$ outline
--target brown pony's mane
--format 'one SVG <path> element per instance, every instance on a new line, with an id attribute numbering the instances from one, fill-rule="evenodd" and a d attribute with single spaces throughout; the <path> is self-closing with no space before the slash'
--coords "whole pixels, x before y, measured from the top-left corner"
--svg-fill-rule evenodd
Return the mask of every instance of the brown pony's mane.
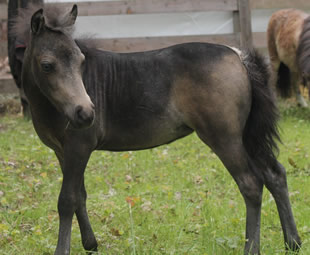
<path id="1" fill-rule="evenodd" d="M 309 70 L 310 65 L 309 61 L 310 55 L 310 16 L 304 20 L 304 23 L 303 28 L 301 33 L 297 50 L 296 55 L 296 57 L 297 65 L 301 73 L 305 71 L 305 70 Z"/>
<path id="2" fill-rule="evenodd" d="M 67 19 L 66 18 L 66 14 L 68 14 L 69 10 L 64 9 L 54 5 L 50 5 L 30 4 L 26 8 L 22 8 L 18 10 L 18 14 L 13 21 L 14 25 L 12 31 L 13 35 L 16 36 L 18 42 L 27 45 L 29 44 L 30 36 L 30 28 L 31 18 L 34 13 L 43 7 L 44 10 L 43 14 L 45 19 L 45 23 L 48 28 L 52 30 L 59 31 L 68 34 L 72 35 L 74 31 L 74 26 L 66 26 Z"/>

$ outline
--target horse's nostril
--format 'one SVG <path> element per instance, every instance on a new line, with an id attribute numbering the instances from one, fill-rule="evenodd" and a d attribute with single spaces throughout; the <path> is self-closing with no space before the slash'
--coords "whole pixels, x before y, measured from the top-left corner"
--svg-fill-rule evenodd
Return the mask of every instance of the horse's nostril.
<path id="1" fill-rule="evenodd" d="M 79 105 L 79 106 L 76 107 L 76 113 L 80 113 L 83 109 L 83 107 Z"/>
<path id="2" fill-rule="evenodd" d="M 83 107 L 79 105 L 79 106 L 76 107 L 75 112 L 75 117 L 77 121 L 83 121 L 85 117 L 85 114 L 83 110 Z"/>
<path id="3" fill-rule="evenodd" d="M 77 119 L 81 119 L 82 117 L 82 115 L 83 107 L 79 105 L 80 106 L 77 106 L 75 110 L 75 114 Z"/>
<path id="4" fill-rule="evenodd" d="M 80 125 L 81 126 L 87 126 L 91 125 L 94 119 L 94 116 L 95 114 L 92 106 L 91 109 L 86 109 L 84 108 L 80 105 L 78 105 L 75 109 L 75 118 L 76 124 Z"/>

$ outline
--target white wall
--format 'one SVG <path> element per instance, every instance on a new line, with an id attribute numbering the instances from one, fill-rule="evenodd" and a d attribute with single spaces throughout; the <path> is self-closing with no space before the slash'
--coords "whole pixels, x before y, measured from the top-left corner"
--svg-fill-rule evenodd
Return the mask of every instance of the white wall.
<path id="1" fill-rule="evenodd" d="M 85 34 L 100 38 L 116 38 L 156 36 L 194 35 L 209 34 L 226 34 L 233 33 L 232 12 L 199 12 L 197 13 L 156 14 L 136 15 L 118 15 L 104 16 L 78 17 L 77 22 L 77 34 Z M 271 15 L 276 10 L 267 10 L 252 10 L 252 32 L 265 32 L 267 28 L 268 22 Z M 48 0 L 45 2 L 62 2 L 62 0 Z M 66 0 L 66 2 L 70 1 L 75 2 L 84 1 L 86 0 Z M 91 0 L 94 1 L 103 1 L 101 0 Z"/>

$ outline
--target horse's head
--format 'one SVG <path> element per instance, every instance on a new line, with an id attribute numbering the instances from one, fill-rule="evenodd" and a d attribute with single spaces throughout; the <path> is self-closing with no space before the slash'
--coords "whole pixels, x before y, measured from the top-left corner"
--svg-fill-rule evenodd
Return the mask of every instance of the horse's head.
<path id="1" fill-rule="evenodd" d="M 94 106 L 84 86 L 82 78 L 84 56 L 69 32 L 70 28 L 74 25 L 77 15 L 77 7 L 75 4 L 71 11 L 63 16 L 57 17 L 59 24 L 52 24 L 52 21 L 45 19 L 43 13 L 43 9 L 38 10 L 32 15 L 31 22 L 31 38 L 28 53 L 31 57 L 30 64 L 31 71 L 34 77 L 36 84 L 41 91 L 56 108 L 67 117 L 71 125 L 75 128 L 84 128 L 89 127 L 93 124 L 95 115 Z"/>

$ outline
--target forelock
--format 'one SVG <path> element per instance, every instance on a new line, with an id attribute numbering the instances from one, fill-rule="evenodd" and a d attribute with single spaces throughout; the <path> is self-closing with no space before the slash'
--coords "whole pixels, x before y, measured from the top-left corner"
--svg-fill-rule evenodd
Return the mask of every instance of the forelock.
<path id="1" fill-rule="evenodd" d="M 75 28 L 73 24 L 73 26 L 66 26 L 67 19 L 66 18 L 70 10 L 62 8 L 60 6 L 48 4 L 49 5 L 37 4 L 29 4 L 27 8 L 20 8 L 18 11 L 18 15 L 13 20 L 14 26 L 13 24 L 12 34 L 17 37 L 18 41 L 22 41 L 27 45 L 30 39 L 30 30 L 31 18 L 34 13 L 39 9 L 43 8 L 43 13 L 45 20 L 46 26 L 52 30 L 62 32 L 69 35 L 73 34 Z"/>

